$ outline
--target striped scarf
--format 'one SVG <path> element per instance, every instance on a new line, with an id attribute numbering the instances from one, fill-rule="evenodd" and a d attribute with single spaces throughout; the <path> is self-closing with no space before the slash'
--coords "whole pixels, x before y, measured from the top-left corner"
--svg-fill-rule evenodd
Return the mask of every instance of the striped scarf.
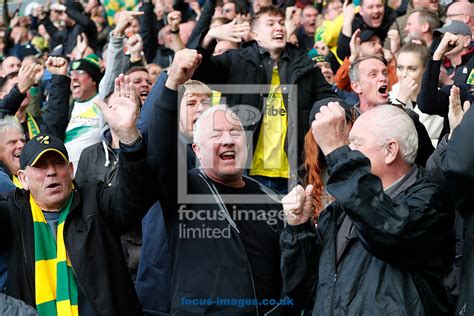
<path id="1" fill-rule="evenodd" d="M 57 240 L 56 242 L 42 211 L 30 194 L 30 203 L 34 225 L 35 259 L 35 293 L 37 310 L 41 316 L 78 316 L 78 291 L 75 277 L 72 270 L 70 261 L 66 251 L 64 239 L 64 223 L 70 209 L 73 199 L 73 194 L 71 194 L 65 206 L 60 213 L 57 230 Z"/>

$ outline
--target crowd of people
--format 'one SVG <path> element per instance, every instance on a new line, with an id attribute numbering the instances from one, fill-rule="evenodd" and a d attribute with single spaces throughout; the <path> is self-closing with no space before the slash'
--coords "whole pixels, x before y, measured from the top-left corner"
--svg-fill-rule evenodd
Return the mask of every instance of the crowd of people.
<path id="1" fill-rule="evenodd" d="M 474 143 L 469 140 L 474 128 L 474 111 L 469 109 L 474 99 L 474 4 L 468 1 L 408 0 L 274 0 L 209 0 L 61 1 L 53 3 L 49 0 L 44 4 L 31 2 L 12 11 L 4 0 L 0 29 L 0 315 L 285 315 L 474 315 Z"/>

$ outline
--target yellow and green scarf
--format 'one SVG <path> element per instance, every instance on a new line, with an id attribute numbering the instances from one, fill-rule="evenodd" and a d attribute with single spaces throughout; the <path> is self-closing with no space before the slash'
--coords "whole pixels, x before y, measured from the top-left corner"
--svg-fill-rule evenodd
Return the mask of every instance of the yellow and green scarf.
<path id="1" fill-rule="evenodd" d="M 28 128 L 29 139 L 33 139 L 32 138 L 40 133 L 40 129 L 36 121 L 33 117 L 33 116 L 28 113 L 26 113 L 26 116 Z"/>
<path id="2" fill-rule="evenodd" d="M 56 242 L 42 211 L 30 194 L 30 204 L 33 218 L 34 226 L 35 258 L 35 293 L 37 310 L 41 316 L 78 316 L 78 290 L 76 280 L 72 270 L 70 261 L 66 251 L 64 239 L 64 224 L 71 207 L 73 199 L 72 193 L 65 206 L 60 213 L 57 230 L 57 240 Z"/>

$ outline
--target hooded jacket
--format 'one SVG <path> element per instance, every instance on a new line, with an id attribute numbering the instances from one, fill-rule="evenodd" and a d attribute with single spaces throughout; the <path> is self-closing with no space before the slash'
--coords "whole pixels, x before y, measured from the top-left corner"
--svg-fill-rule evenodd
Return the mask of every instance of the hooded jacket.
<path id="1" fill-rule="evenodd" d="M 233 315 L 259 315 L 260 310 L 266 310 L 271 315 L 292 315 L 290 310 L 281 311 L 286 307 L 272 304 L 272 310 L 263 305 L 246 304 L 242 306 L 219 304 L 218 299 L 241 299 L 256 300 L 261 297 L 257 296 L 255 283 L 256 278 L 253 272 L 246 246 L 234 220 L 216 188 L 216 184 L 197 169 L 184 173 L 187 180 L 188 194 L 211 197 L 210 201 L 199 202 L 192 198 L 188 203 L 178 204 L 178 186 L 184 179 L 177 177 L 178 160 L 186 160 L 185 154 L 178 158 L 177 92 L 164 87 L 159 103 L 154 107 L 149 129 L 149 152 L 148 161 L 152 170 L 157 177 L 158 198 L 162 207 L 168 235 L 171 267 L 171 315 L 178 315 L 221 315 L 225 313 Z M 259 232 L 265 237 L 265 260 L 269 260 L 268 269 L 265 273 L 266 283 L 270 282 L 277 285 L 264 290 L 268 298 L 282 298 L 290 294 L 282 292 L 279 267 L 278 226 L 265 221 L 258 222 Z M 196 229 L 206 227 L 222 231 L 228 229 L 229 237 L 217 238 L 186 238 L 182 231 L 186 227 Z M 261 203 L 257 206 L 267 214 L 269 210 L 281 210 L 281 204 L 267 196 L 270 190 L 258 184 L 258 191 L 253 194 L 261 194 Z M 219 213 L 216 219 L 207 218 L 191 220 L 185 215 L 187 211 L 207 210 L 210 215 Z M 187 299 L 198 300 L 198 304 L 186 304 Z M 246 178 L 246 184 L 256 181 Z M 199 299 L 205 302 L 199 305 Z"/>

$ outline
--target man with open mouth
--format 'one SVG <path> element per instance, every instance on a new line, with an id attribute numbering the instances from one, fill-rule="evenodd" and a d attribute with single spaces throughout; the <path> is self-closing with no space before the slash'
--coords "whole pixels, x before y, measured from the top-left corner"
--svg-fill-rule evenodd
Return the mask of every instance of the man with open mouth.
<path id="1" fill-rule="evenodd" d="M 337 55 L 342 60 L 346 57 L 350 56 L 351 52 L 350 47 L 350 41 L 353 34 L 357 29 L 375 31 L 380 36 L 380 40 L 384 42 L 390 27 L 396 18 L 396 12 L 385 6 L 383 0 L 360 0 L 360 12 L 355 14 L 353 4 L 349 4 L 344 11 L 344 19 L 343 26 L 338 39 L 337 46 Z"/>
<path id="2" fill-rule="evenodd" d="M 194 78 L 208 84 L 230 84 L 241 91 L 246 91 L 239 85 L 271 85 L 264 93 L 239 93 L 225 94 L 226 102 L 231 108 L 237 105 L 248 105 L 255 110 L 250 121 L 245 121 L 246 128 L 252 131 L 253 141 L 248 155 L 252 158 L 249 174 L 255 179 L 281 193 L 287 192 L 289 182 L 296 181 L 296 170 L 301 159 L 305 133 L 309 129 L 308 116 L 314 102 L 330 97 L 337 97 L 312 60 L 306 55 L 305 51 L 287 42 L 287 30 L 285 24 L 285 14 L 276 7 L 262 7 L 251 22 L 251 33 L 254 40 L 243 44 L 240 49 L 230 50 L 218 56 L 212 56 L 213 45 L 197 48 L 203 57 L 200 65 L 195 74 Z M 292 144 L 287 131 L 297 131 L 297 144 Z M 291 94 L 290 87 L 294 87 L 295 91 Z M 292 152 L 291 148 L 299 148 Z"/>
<path id="3" fill-rule="evenodd" d="M 387 65 L 385 60 L 376 56 L 370 57 L 360 58 L 353 63 L 350 69 L 349 75 L 351 82 L 351 86 L 353 90 L 359 97 L 359 103 L 354 106 L 353 110 L 354 118 L 362 114 L 375 107 L 389 103 L 388 76 Z M 414 122 L 418 135 L 418 141 L 419 145 L 416 159 L 416 163 L 424 166 L 429 157 L 434 150 L 430 139 L 425 127 L 419 120 L 418 115 L 411 110 L 405 109 Z"/>

